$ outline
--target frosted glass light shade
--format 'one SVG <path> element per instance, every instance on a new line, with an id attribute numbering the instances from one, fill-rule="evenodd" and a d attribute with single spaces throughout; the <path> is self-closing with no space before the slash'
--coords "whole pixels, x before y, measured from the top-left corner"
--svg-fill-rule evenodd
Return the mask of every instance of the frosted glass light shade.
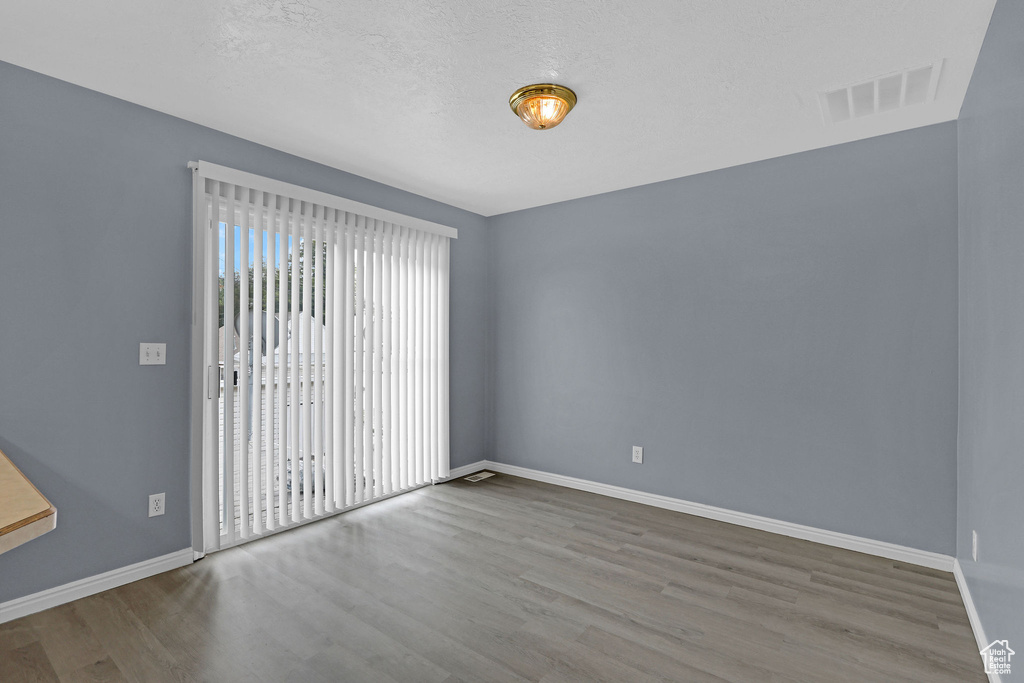
<path id="1" fill-rule="evenodd" d="M 576 96 L 574 92 L 566 87 L 553 84 L 536 84 L 519 89 L 510 97 L 510 107 L 524 123 L 532 129 L 545 130 L 555 127 L 560 123 L 574 106 L 576 102 Z"/>

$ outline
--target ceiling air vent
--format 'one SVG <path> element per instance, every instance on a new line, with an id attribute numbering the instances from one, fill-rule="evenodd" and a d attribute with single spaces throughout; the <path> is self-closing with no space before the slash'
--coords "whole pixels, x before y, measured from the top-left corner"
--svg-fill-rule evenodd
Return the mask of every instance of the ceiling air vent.
<path id="1" fill-rule="evenodd" d="M 933 101 L 944 59 L 936 63 L 883 76 L 861 83 L 819 93 L 819 97 L 824 121 L 828 125 Z"/>

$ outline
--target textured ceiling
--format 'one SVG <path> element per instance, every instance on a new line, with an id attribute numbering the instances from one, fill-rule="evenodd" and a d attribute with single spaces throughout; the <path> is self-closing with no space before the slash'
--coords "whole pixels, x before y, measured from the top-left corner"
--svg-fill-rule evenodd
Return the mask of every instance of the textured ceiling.
<path id="1" fill-rule="evenodd" d="M 547 0 L 172 0 L 4 0 L 0 5 L 0 59 L 310 159 L 486 215 L 490 215 L 686 175 L 957 118 L 995 0 Z M 839 124 L 824 125 L 817 93 L 944 59 L 935 101 Z M 580 103 L 561 126 L 551 131 L 529 131 L 508 109 L 507 98 L 519 85 L 556 81 L 576 90 Z"/>

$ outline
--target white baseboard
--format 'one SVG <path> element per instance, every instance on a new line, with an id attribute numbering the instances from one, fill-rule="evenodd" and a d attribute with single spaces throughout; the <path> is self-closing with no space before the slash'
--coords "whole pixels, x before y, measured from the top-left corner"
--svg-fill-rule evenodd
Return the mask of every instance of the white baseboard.
<path id="1" fill-rule="evenodd" d="M 484 469 L 506 474 L 658 507 L 828 545 L 949 572 L 954 569 L 954 557 L 885 542 L 807 526 L 651 493 L 490 461 L 483 460 L 459 469 L 467 474 Z"/>
<path id="2" fill-rule="evenodd" d="M 487 468 L 491 463 L 485 460 L 481 460 L 470 464 L 451 469 L 448 477 L 444 477 L 444 481 L 448 481 L 472 474 Z"/>
<path id="3" fill-rule="evenodd" d="M 187 548 L 182 550 L 73 582 L 0 604 L 0 623 L 6 622 L 145 578 L 193 563 L 193 549 Z"/>
<path id="4" fill-rule="evenodd" d="M 975 637 L 979 652 L 988 646 L 990 642 L 986 636 L 982 624 L 960 564 L 959 559 L 954 559 L 953 573 L 968 615 L 972 631 Z M 990 683 L 1001 683 L 1001 675 L 992 673 L 988 675 Z"/>

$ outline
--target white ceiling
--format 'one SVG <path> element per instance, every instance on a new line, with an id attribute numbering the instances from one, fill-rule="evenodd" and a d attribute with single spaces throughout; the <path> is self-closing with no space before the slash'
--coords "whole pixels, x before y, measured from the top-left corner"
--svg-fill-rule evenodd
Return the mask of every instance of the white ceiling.
<path id="1" fill-rule="evenodd" d="M 639 185 L 957 118 L 995 0 L 373 0 L 4 0 L 0 5 L 0 59 L 229 133 L 479 213 L 489 215 Z M 934 102 L 833 125 L 824 125 L 818 102 L 819 92 L 945 59 Z M 555 81 L 575 89 L 580 103 L 561 126 L 549 131 L 529 131 L 508 108 L 508 96 L 520 85 Z"/>

